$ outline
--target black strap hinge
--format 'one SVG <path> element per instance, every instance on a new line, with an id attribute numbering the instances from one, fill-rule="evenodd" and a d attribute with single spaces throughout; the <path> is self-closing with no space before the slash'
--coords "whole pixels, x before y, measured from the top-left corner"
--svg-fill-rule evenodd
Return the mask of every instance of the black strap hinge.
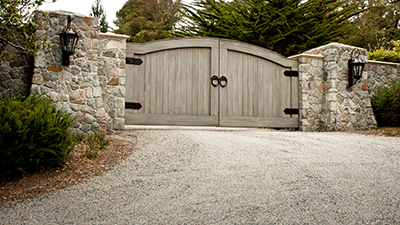
<path id="1" fill-rule="evenodd" d="M 290 77 L 298 77 L 299 75 L 298 76 L 298 71 L 284 71 L 284 75 Z"/>
<path id="2" fill-rule="evenodd" d="M 125 108 L 128 109 L 133 109 L 138 110 L 142 108 L 142 107 L 141 103 L 131 102 L 125 102 Z"/>
<path id="3" fill-rule="evenodd" d="M 142 59 L 138 58 L 126 57 L 126 64 L 141 65 L 143 63 Z"/>
<path id="4" fill-rule="evenodd" d="M 285 114 L 299 114 L 299 109 L 297 108 L 285 108 L 284 111 Z"/>

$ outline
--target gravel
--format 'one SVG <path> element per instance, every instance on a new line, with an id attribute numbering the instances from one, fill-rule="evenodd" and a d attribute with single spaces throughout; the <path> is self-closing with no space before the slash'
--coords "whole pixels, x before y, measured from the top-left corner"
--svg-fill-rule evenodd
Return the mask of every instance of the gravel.
<path id="1" fill-rule="evenodd" d="M 0 208 L 0 224 L 6 224 L 222 224 L 311 223 L 336 224 L 353 224 L 368 223 L 400 224 L 400 138 L 371 136 L 343 133 L 318 133 L 286 132 L 263 129 L 174 129 L 172 130 L 133 130 L 132 133 L 138 136 L 139 150 L 135 152 L 126 160 L 102 176 L 94 178 L 85 183 L 22 203 L 5 205 Z"/>

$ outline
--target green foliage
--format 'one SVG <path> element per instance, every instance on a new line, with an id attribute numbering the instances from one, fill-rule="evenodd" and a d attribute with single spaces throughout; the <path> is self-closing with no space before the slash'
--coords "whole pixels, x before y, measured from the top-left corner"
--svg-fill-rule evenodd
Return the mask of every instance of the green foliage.
<path id="1" fill-rule="evenodd" d="M 123 8 L 116 13 L 118 19 L 113 22 L 118 28 L 114 33 L 121 34 L 125 34 L 130 36 L 128 41 L 140 43 L 145 42 L 173 37 L 170 32 L 175 29 L 175 25 L 179 20 L 179 12 L 181 0 L 129 0 L 124 4 Z"/>
<path id="2" fill-rule="evenodd" d="M 42 95 L 34 94 L 24 99 L 22 96 L 9 97 L 0 99 L 0 182 L 7 178 L 11 178 L 23 175 L 24 172 L 32 172 L 42 169 L 40 168 L 62 166 L 70 157 L 70 152 L 79 141 L 79 137 L 70 134 L 69 129 L 72 125 L 73 117 L 69 114 L 65 114 L 54 105 L 52 100 Z"/>
<path id="3" fill-rule="evenodd" d="M 92 16 L 96 17 L 100 19 L 100 23 L 99 28 L 100 26 L 100 32 L 104 33 L 108 32 L 108 31 L 110 28 L 107 21 L 106 20 L 106 14 L 105 14 L 103 6 L 101 4 L 100 0 L 96 0 L 94 5 L 92 5 L 91 9 L 90 16 Z"/>
<path id="4" fill-rule="evenodd" d="M 109 143 L 109 140 L 105 139 L 105 135 L 97 132 L 94 133 L 94 134 L 86 138 L 85 142 L 87 146 L 83 155 L 90 159 L 96 158 L 98 155 L 99 150 L 104 150 Z"/>
<path id="5" fill-rule="evenodd" d="M 178 36 L 197 36 L 218 37 L 237 40 L 261 46 L 287 56 L 300 53 L 306 50 L 326 44 L 351 31 L 354 27 L 350 24 L 349 19 L 357 15 L 366 9 L 364 3 L 360 2 L 349 4 L 343 1 L 329 0 L 314 0 L 310 1 L 294 0 L 275 0 L 271 1 L 261 0 L 235 0 L 228 2 L 221 0 L 197 0 L 192 7 L 185 4 L 183 24 L 174 34 Z"/>
<path id="6" fill-rule="evenodd" d="M 36 11 L 39 6 L 42 5 L 45 0 L 0 0 L 0 50 L 1 48 L 0 60 L 4 60 L 3 50 L 6 45 L 10 45 L 19 49 L 27 54 L 34 55 L 36 50 L 48 47 L 50 40 L 44 40 L 39 42 L 35 32 L 38 29 L 43 26 L 42 17 L 40 16 L 36 16 Z"/>
<path id="7" fill-rule="evenodd" d="M 373 51 L 368 52 L 368 59 L 373 60 L 379 61 L 394 62 L 400 63 L 400 40 L 394 41 L 392 39 L 392 41 L 388 43 L 393 46 L 391 49 L 382 46 L 378 49 L 376 49 Z"/>
<path id="8" fill-rule="evenodd" d="M 379 127 L 380 126 L 400 126 L 400 82 L 395 83 L 393 81 L 389 88 L 379 88 L 376 94 L 371 101 L 374 112 Z"/>
<path id="9" fill-rule="evenodd" d="M 400 2 L 395 3 L 391 3 L 388 1 L 374 0 L 369 1 L 371 4 L 369 9 L 361 14 L 355 18 L 352 22 L 356 27 L 353 31 L 343 36 L 340 42 L 351 45 L 365 48 L 380 49 L 380 40 L 388 40 L 386 41 L 396 40 L 400 39 L 400 30 L 398 26 L 400 18 L 400 14 L 398 13 L 400 10 Z"/>

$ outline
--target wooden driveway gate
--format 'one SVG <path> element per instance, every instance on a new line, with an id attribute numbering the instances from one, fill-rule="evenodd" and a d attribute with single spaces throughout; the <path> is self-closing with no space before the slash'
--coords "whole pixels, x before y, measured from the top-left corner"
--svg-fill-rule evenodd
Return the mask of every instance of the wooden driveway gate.
<path id="1" fill-rule="evenodd" d="M 298 60 L 289 59 L 262 48 L 237 41 L 215 38 L 178 38 L 151 42 L 140 44 L 128 43 L 127 48 L 126 108 L 125 115 L 127 125 L 189 125 L 212 126 L 256 127 L 298 128 Z"/>

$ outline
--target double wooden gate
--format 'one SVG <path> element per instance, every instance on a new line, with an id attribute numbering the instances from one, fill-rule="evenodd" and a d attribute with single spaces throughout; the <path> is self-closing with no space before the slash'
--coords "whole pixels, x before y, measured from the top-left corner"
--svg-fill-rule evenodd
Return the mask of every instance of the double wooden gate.
<path id="1" fill-rule="evenodd" d="M 298 80 L 297 74 L 298 66 L 297 60 L 291 60 L 262 48 L 236 41 L 214 38 L 177 38 L 139 44 L 128 43 L 127 47 L 126 104 L 125 116 L 127 125 L 189 125 L 212 126 L 258 127 L 298 127 Z"/>

